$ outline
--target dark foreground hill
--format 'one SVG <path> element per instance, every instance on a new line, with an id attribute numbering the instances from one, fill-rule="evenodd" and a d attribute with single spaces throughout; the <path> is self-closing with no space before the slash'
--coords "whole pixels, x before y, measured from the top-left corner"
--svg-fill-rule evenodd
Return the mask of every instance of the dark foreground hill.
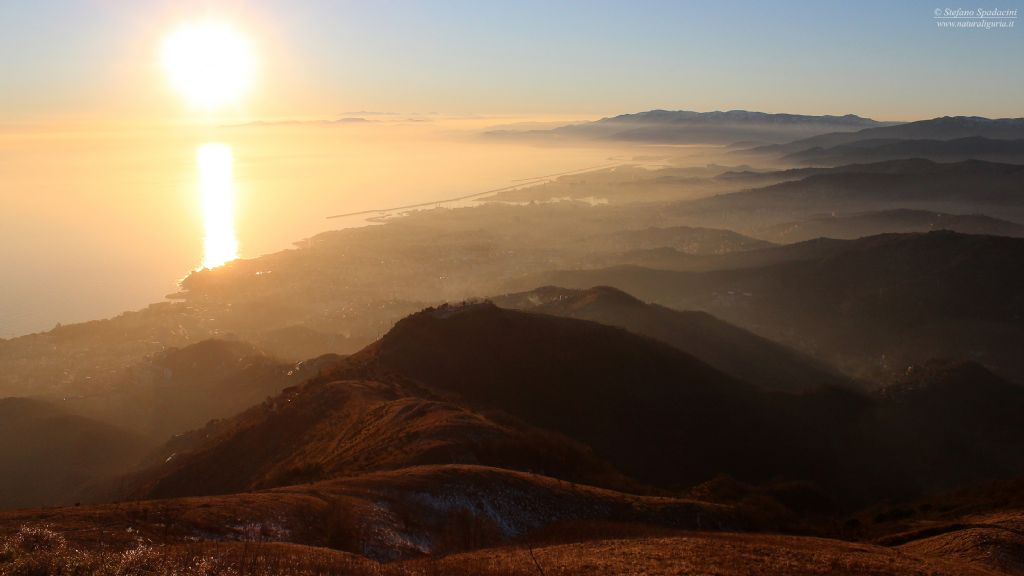
<path id="1" fill-rule="evenodd" d="M 743 459 L 717 449 L 717 441 L 739 448 L 759 425 L 762 394 L 753 386 L 736 380 L 670 346 L 614 328 L 584 321 L 503 310 L 489 304 L 424 311 L 403 320 L 379 342 L 340 363 L 317 378 L 227 422 L 213 424 L 208 439 L 156 469 L 145 494 L 174 495 L 217 493 L 327 478 L 343 473 L 430 463 L 477 462 L 552 473 L 593 483 L 608 482 L 608 467 L 600 465 L 600 459 L 641 481 L 666 485 L 699 482 L 722 470 L 762 478 L 771 472 L 754 449 Z M 687 460 L 661 458 L 667 444 Z M 597 460 L 559 435 L 594 450 Z M 697 435 L 712 435 L 716 443 L 694 442 Z"/>
<path id="2" fill-rule="evenodd" d="M 0 569 L 46 574 L 61 570 L 104 575 L 124 574 L 127 569 L 194 575 L 232 569 L 255 575 L 327 573 L 402 576 L 418 574 L 602 574 L 615 573 L 678 574 L 680 570 L 727 575 L 772 574 L 954 575 L 1015 574 L 1014 557 L 1022 539 L 1015 530 L 1020 515 L 988 509 L 983 515 L 961 507 L 941 513 L 925 511 L 921 519 L 931 530 L 913 529 L 913 520 L 879 523 L 874 540 L 844 541 L 834 536 L 796 536 L 765 532 L 779 527 L 765 521 L 756 502 L 725 506 L 691 499 L 633 496 L 538 476 L 475 466 L 441 466 L 363 475 L 333 481 L 237 495 L 121 503 L 112 505 L 0 513 Z"/>
<path id="3" fill-rule="evenodd" d="M 0 509 L 35 506 L 67 504 L 88 499 L 90 487 L 119 473 L 141 456 L 143 445 L 141 438 L 124 429 L 67 412 L 63 407 L 48 402 L 24 398 L 0 398 Z"/>
<path id="4" fill-rule="evenodd" d="M 776 529 L 771 520 L 739 507 L 681 498 L 637 496 L 527 473 L 480 466 L 446 465 L 404 468 L 400 470 L 346 476 L 329 481 L 248 493 L 132 502 L 99 506 L 0 513 L 0 538 L 28 523 L 46 527 L 69 526 L 80 528 L 67 536 L 74 544 L 95 546 L 101 540 L 107 547 L 133 547 L 140 539 L 182 544 L 202 539 L 211 541 L 272 540 L 339 549 L 376 559 L 390 560 L 478 548 L 529 537 L 552 526 L 606 522 L 623 534 L 633 524 L 681 529 Z"/>
<path id="5" fill-rule="evenodd" d="M 354 474 L 429 464 L 466 463 L 535 471 L 570 480 L 599 484 L 625 486 L 629 483 L 584 447 L 558 435 L 525 425 L 499 413 L 488 416 L 448 402 L 417 395 L 415 388 L 372 381 L 345 380 L 311 383 L 288 391 L 225 422 L 216 422 L 168 446 L 166 460 L 135 480 L 132 490 L 136 496 L 159 497 L 232 493 L 327 479 Z"/>
<path id="6" fill-rule="evenodd" d="M 947 405 L 966 405 L 966 396 L 980 399 L 962 420 L 936 414 L 932 421 L 945 428 L 943 435 L 926 433 L 924 428 L 895 435 L 888 433 L 891 424 L 909 419 L 906 414 L 892 412 L 895 400 L 885 397 L 871 398 L 829 387 L 798 395 L 769 393 L 731 379 L 693 357 L 621 331 L 586 322 L 504 310 L 488 305 L 425 312 L 403 320 L 376 346 L 356 355 L 360 362 L 399 373 L 437 389 L 454 392 L 470 403 L 501 409 L 544 428 L 553 429 L 584 443 L 627 475 L 664 486 L 693 484 L 723 472 L 753 482 L 779 478 L 816 483 L 840 498 L 872 492 L 895 494 L 947 488 L 965 480 L 1007 476 L 1024 469 L 1007 451 L 990 452 L 1004 442 L 1024 448 L 1024 440 L 1015 434 L 1022 428 L 1020 420 L 997 406 L 1019 406 L 1024 389 L 1008 384 L 977 365 L 966 371 L 954 371 L 953 385 L 928 387 L 915 406 L 942 401 L 950 386 L 965 396 Z M 906 451 L 939 455 L 920 469 L 899 461 Z M 940 442 L 949 435 L 969 438 L 959 445 L 968 452 L 945 451 Z M 984 403 L 993 388 L 1002 391 L 998 404 Z M 981 465 L 989 456 L 999 465 Z M 1005 440 L 1000 440 L 996 430 L 1002 428 Z"/>
<path id="7" fill-rule="evenodd" d="M 606 287 L 579 290 L 545 287 L 533 291 L 506 295 L 493 300 L 498 306 L 594 321 L 622 328 L 663 341 L 691 354 L 719 370 L 739 379 L 770 389 L 791 391 L 808 390 L 823 386 L 852 385 L 847 379 L 814 359 L 699 311 L 678 311 L 654 304 L 647 304 L 617 289 Z"/>
<path id="8" fill-rule="evenodd" d="M 910 367 L 894 382 L 881 390 L 880 420 L 885 426 L 884 435 L 894 443 L 914 452 L 913 465 L 919 474 L 941 461 L 959 461 L 962 477 L 951 476 L 951 485 L 961 485 L 978 478 L 1004 478 L 1018 470 L 1013 461 L 1024 442 L 1024 430 L 1019 417 L 1024 413 L 1024 388 L 1001 379 L 977 364 L 969 362 L 932 362 L 924 365 Z M 925 446 L 915 440 L 925 436 L 931 440 Z"/>
<path id="9" fill-rule="evenodd" d="M 126 549 L 96 548 L 88 552 L 66 546 L 59 531 L 32 528 L 9 537 L 10 556 L 20 569 L 46 574 L 53 570 L 68 569 L 100 576 L 122 575 L 124 565 L 188 576 L 209 575 L 208 566 L 216 566 L 219 570 L 263 576 L 304 576 L 310 574 L 343 574 L 355 576 L 415 576 L 426 574 L 489 576 L 527 576 L 541 574 L 603 575 L 640 573 L 652 576 L 677 576 L 683 568 L 687 573 L 738 576 L 788 574 L 842 574 L 853 576 L 993 576 L 1018 574 L 1013 554 L 1021 539 L 1001 524 L 992 523 L 973 530 L 960 530 L 924 541 L 897 547 L 804 536 L 648 530 L 557 544 L 518 543 L 491 547 L 465 553 L 385 563 L 329 548 L 250 540 L 138 547 Z M 948 539 L 953 545 L 941 546 Z"/>
<path id="10" fill-rule="evenodd" d="M 764 480 L 777 474 L 780 466 L 807 467 L 804 471 L 833 469 L 816 461 L 817 452 L 809 448 L 800 462 L 784 454 L 782 437 L 795 432 L 789 424 L 776 422 L 777 414 L 766 408 L 773 396 L 710 367 L 691 355 L 657 341 L 608 326 L 580 320 L 507 310 L 488 303 L 426 310 L 402 320 L 379 343 L 352 357 L 354 361 L 370 370 L 397 373 L 485 409 L 499 409 L 541 427 L 557 431 L 587 445 L 622 472 L 641 481 L 663 486 L 686 485 L 702 481 L 720 472 Z"/>
<path id="11" fill-rule="evenodd" d="M 908 370 L 872 396 L 830 387 L 797 394 L 771 392 L 729 376 L 669 344 L 589 321 L 505 309 L 485 303 L 427 309 L 404 319 L 381 340 L 353 356 L 318 362 L 317 377 L 243 413 L 181 438 L 177 451 L 134 481 L 139 493 L 164 498 L 99 506 L 0 513 L 1 566 L 88 566 L 79 571 L 103 574 L 106 565 L 151 567 L 214 562 L 242 564 L 248 573 L 288 573 L 296 562 L 340 573 L 522 573 L 523 567 L 567 573 L 620 571 L 631 564 L 657 574 L 659 563 L 722 574 L 749 574 L 751 562 L 765 572 L 899 574 L 1011 573 L 1001 559 L 1021 545 L 1013 514 L 952 518 L 944 524 L 907 525 L 914 512 L 889 510 L 843 523 L 844 510 L 888 498 L 908 498 L 973 481 L 1024 475 L 1018 454 L 1024 449 L 1024 390 L 971 363 L 935 363 Z M 626 491 L 645 490 L 676 496 L 640 496 L 583 485 L 617 483 Z M 786 536 L 764 532 L 808 532 L 825 538 Z M 877 539 L 877 543 L 840 541 L 838 537 Z M 978 543 L 969 550 L 956 547 L 957 542 Z M 526 546 L 525 565 L 514 559 Z M 629 305 L 629 296 L 611 293 Z"/>
<path id="12" fill-rule="evenodd" d="M 954 371 L 953 384 L 927 386 L 907 409 L 900 395 L 870 396 L 838 388 L 823 387 L 797 394 L 773 392 L 736 379 L 667 344 L 595 322 L 501 309 L 489 303 L 426 310 L 403 320 L 377 343 L 322 370 L 320 376 L 232 419 L 212 424 L 136 481 L 137 494 L 155 496 L 215 494 L 329 479 L 341 475 L 426 464 L 477 463 L 543 473 L 582 482 L 633 489 L 643 485 L 669 489 L 691 486 L 724 474 L 752 483 L 791 481 L 818 487 L 840 506 L 857 505 L 880 497 L 913 495 L 963 482 L 1024 473 L 1024 465 L 1010 455 L 1024 447 L 1020 421 L 1014 414 L 1024 392 L 979 367 Z M 954 406 L 973 406 L 965 416 L 953 417 Z M 933 455 L 918 462 L 904 458 L 907 453 Z M 995 390 L 1001 392 L 995 404 L 983 402 Z"/>

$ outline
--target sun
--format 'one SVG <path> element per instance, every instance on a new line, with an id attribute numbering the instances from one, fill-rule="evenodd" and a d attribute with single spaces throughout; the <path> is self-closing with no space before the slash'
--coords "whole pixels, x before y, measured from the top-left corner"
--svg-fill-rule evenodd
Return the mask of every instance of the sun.
<path id="1" fill-rule="evenodd" d="M 180 25 L 167 35 L 162 46 L 162 62 L 170 84 L 194 107 L 210 110 L 236 103 L 251 87 L 256 72 L 256 59 L 251 45 L 247 38 L 228 23 L 216 21 L 200 21 Z"/>

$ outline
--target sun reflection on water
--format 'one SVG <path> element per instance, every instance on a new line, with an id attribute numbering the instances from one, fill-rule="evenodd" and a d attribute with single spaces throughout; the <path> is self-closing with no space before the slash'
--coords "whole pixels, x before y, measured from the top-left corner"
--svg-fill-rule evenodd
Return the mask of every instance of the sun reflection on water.
<path id="1" fill-rule="evenodd" d="M 203 268 L 213 268 L 238 258 L 238 246 L 234 224 L 235 193 L 232 169 L 233 160 L 231 147 L 221 143 L 207 143 L 199 146 L 197 152 L 198 180 L 204 226 L 204 247 Z"/>

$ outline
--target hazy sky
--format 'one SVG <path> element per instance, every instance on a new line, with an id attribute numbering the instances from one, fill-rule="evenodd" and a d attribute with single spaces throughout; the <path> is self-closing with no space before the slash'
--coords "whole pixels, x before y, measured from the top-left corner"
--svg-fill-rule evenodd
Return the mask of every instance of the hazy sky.
<path id="1" fill-rule="evenodd" d="M 0 7 L 0 121 L 14 123 L 67 116 L 160 118 L 176 114 L 181 103 L 168 92 L 157 63 L 160 38 L 177 22 L 210 13 L 235 22 L 256 42 L 261 58 L 260 89 L 242 103 L 241 113 L 257 116 L 328 115 L 359 111 L 600 115 L 656 108 L 705 110 L 741 108 L 777 112 L 860 114 L 886 119 L 911 119 L 947 114 L 1023 116 L 1024 80 L 1019 63 L 1024 51 L 1024 21 L 1015 30 L 939 30 L 932 19 L 936 9 L 961 7 L 949 0 L 830 2 L 716 2 L 587 0 L 429 1 L 254 0 L 225 2 L 172 2 L 168 0 L 1 0 Z M 1001 0 L 963 8 L 1023 8 L 1024 0 Z"/>

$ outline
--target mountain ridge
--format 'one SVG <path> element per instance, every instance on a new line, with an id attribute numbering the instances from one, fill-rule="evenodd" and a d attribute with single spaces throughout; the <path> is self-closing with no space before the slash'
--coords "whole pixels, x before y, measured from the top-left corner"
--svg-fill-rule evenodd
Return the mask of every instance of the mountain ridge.
<path id="1" fill-rule="evenodd" d="M 583 290 L 572 290 L 549 286 L 526 292 L 505 295 L 491 299 L 497 306 L 594 321 L 619 327 L 669 343 L 733 377 L 771 389 L 786 391 L 810 390 L 822 386 L 853 386 L 852 382 L 828 367 L 795 351 L 730 324 L 702 311 L 679 311 L 644 302 L 623 291 L 608 286 L 599 286 Z"/>
<path id="2" fill-rule="evenodd" d="M 779 155 L 789 154 L 816 147 L 827 148 L 851 143 L 863 140 L 883 138 L 948 140 L 977 136 L 999 139 L 1024 139 L 1024 118 L 1002 118 L 994 119 L 976 116 L 944 116 L 935 118 L 886 126 L 872 127 L 852 132 L 837 132 L 818 135 L 785 143 L 752 148 L 743 152 Z"/>
<path id="3" fill-rule="evenodd" d="M 622 141 L 709 144 L 725 145 L 741 141 L 761 141 L 784 142 L 796 138 L 842 130 L 854 130 L 870 126 L 882 126 L 886 123 L 851 114 L 818 116 L 782 113 L 769 113 L 740 110 L 700 112 L 685 110 L 651 110 L 602 118 L 592 122 L 568 125 L 548 130 L 535 130 L 522 132 L 494 131 L 487 133 L 493 136 L 565 137 Z"/>

